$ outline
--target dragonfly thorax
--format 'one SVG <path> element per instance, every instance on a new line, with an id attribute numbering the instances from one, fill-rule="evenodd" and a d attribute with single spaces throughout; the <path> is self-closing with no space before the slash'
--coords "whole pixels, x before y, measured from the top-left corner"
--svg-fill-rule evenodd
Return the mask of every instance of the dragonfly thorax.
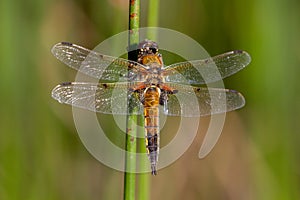
<path id="1" fill-rule="evenodd" d="M 162 58 L 161 54 L 158 53 L 158 47 L 157 43 L 154 42 L 146 39 L 147 40 L 142 41 L 138 46 L 138 62 L 144 66 L 146 70 L 146 73 L 143 73 L 143 77 L 139 77 L 141 81 L 141 78 L 144 78 L 145 82 L 145 84 L 150 85 L 156 85 L 160 84 L 164 81 L 162 76 L 161 75 L 162 66 L 163 66 Z"/>
<path id="2" fill-rule="evenodd" d="M 162 83 L 163 81 L 163 77 L 161 75 L 161 65 L 160 65 L 156 63 L 151 63 L 145 66 L 149 67 L 147 68 L 147 72 L 148 72 L 146 76 L 146 80 L 145 78 L 147 84 L 152 85 L 157 85 Z"/>

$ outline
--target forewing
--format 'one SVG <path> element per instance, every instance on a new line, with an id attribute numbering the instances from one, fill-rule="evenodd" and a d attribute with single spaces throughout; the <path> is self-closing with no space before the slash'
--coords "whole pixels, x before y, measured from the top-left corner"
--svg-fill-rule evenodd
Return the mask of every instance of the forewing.
<path id="1" fill-rule="evenodd" d="M 144 69 L 143 65 L 140 65 L 139 63 L 120 58 L 104 55 L 94 51 L 85 48 L 78 45 L 66 42 L 62 42 L 53 46 L 51 51 L 55 57 L 70 67 L 79 71 L 87 75 L 95 78 L 100 80 L 111 81 L 128 81 L 128 69 L 130 68 L 129 76 L 133 76 L 139 73 L 139 71 Z"/>
<path id="2" fill-rule="evenodd" d="M 175 84 L 171 84 L 167 86 L 179 91 L 175 94 L 169 94 L 167 102 L 164 109 L 166 115 L 173 116 L 195 117 L 223 113 L 235 110 L 240 108 L 245 105 L 245 100 L 243 96 L 238 92 L 233 90 L 214 88 L 209 88 L 195 87 L 184 85 Z"/>
<path id="3" fill-rule="evenodd" d="M 118 84 L 110 83 L 84 83 L 70 82 L 68 83 L 64 83 L 57 86 L 52 90 L 52 97 L 57 100 L 61 103 L 67 104 L 92 111 L 107 114 L 113 114 L 126 115 L 128 114 L 127 107 L 127 97 L 131 96 L 131 110 L 135 110 L 136 111 L 130 114 L 142 114 L 142 105 L 139 100 L 138 95 L 134 92 L 129 92 L 127 83 L 116 83 Z M 133 108 L 138 108 L 136 109 L 132 109 Z M 129 83 L 132 85 L 133 83 Z"/>
<path id="4" fill-rule="evenodd" d="M 250 55 L 247 52 L 239 50 L 229 52 L 210 58 L 202 60 L 186 61 L 187 62 L 176 63 L 166 67 L 163 73 L 165 77 L 166 82 L 172 82 L 184 84 L 189 84 L 196 85 L 210 83 L 218 81 L 231 75 L 239 71 L 245 67 L 250 63 L 251 59 Z"/>

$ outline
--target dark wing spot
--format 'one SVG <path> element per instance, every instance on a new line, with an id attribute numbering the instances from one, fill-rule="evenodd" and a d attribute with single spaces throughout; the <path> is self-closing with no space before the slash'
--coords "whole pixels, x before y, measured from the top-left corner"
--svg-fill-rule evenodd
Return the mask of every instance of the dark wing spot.
<path id="1" fill-rule="evenodd" d="M 106 84 L 102 84 L 102 85 L 106 90 L 108 87 L 108 85 Z"/>
<path id="2" fill-rule="evenodd" d="M 73 46 L 73 44 L 69 42 L 61 42 L 62 45 Z"/>
<path id="3" fill-rule="evenodd" d="M 233 52 L 235 53 L 242 54 L 243 52 L 243 50 L 234 50 Z"/>
<path id="4" fill-rule="evenodd" d="M 62 86 L 72 85 L 74 83 L 70 82 L 65 82 L 60 84 Z"/>
<path id="5" fill-rule="evenodd" d="M 173 89 L 172 94 L 174 94 L 178 93 L 178 90 L 174 90 Z"/>

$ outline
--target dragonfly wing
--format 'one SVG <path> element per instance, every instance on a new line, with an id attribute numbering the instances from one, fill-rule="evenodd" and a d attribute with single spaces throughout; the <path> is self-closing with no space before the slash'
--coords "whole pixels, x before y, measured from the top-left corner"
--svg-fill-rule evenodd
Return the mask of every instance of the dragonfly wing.
<path id="1" fill-rule="evenodd" d="M 128 72 L 132 76 L 136 74 L 145 67 L 144 66 L 136 62 L 110 56 L 104 55 L 94 51 L 85 48 L 78 45 L 66 42 L 62 42 L 53 46 L 51 51 L 55 57 L 70 67 L 79 71 L 87 75 L 95 78 L 100 80 L 111 81 L 128 81 Z M 130 72 L 127 71 L 131 68 Z"/>
<path id="2" fill-rule="evenodd" d="M 186 85 L 174 84 L 168 84 L 168 86 L 178 91 L 176 94 L 168 94 L 167 101 L 164 106 L 164 111 L 166 115 L 173 116 L 195 117 L 202 116 L 207 116 L 207 115 L 223 113 L 235 110 L 240 108 L 245 105 L 245 100 L 243 96 L 238 92 L 233 90 L 214 88 L 210 88 L 194 87 Z"/>
<path id="3" fill-rule="evenodd" d="M 86 83 L 70 82 L 68 83 L 64 83 L 57 86 L 52 90 L 52 97 L 62 103 L 68 104 L 77 107 L 85 109 L 96 112 L 107 114 L 113 114 L 126 115 L 128 114 L 127 107 L 127 98 L 129 94 L 132 108 L 137 108 L 133 114 L 142 114 L 142 105 L 139 100 L 138 95 L 134 92 L 130 92 L 129 88 L 128 83 Z M 129 84 L 134 84 L 133 82 Z"/>
<path id="4" fill-rule="evenodd" d="M 184 84 L 189 84 L 196 85 L 210 83 L 215 82 L 232 75 L 239 71 L 245 67 L 250 63 L 251 59 L 250 55 L 246 51 L 237 50 L 233 51 L 202 60 L 186 61 L 187 62 L 176 63 L 166 67 L 164 72 L 166 82 L 172 82 Z"/>

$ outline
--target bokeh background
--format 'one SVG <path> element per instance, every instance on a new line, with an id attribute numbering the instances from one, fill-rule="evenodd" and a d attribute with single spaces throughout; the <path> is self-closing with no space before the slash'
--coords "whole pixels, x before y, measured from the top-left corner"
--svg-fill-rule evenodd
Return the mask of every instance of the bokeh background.
<path id="1" fill-rule="evenodd" d="M 160 2 L 159 26 L 176 30 L 188 35 L 204 46 L 212 56 L 234 49 L 244 49 L 252 55 L 252 63 L 244 70 L 225 80 L 226 87 L 242 92 L 248 102 L 245 108 L 228 114 L 223 132 L 213 151 L 204 160 L 199 160 L 197 155 L 201 144 L 201 133 L 205 132 L 209 118 L 204 118 L 199 133 L 194 143 L 180 159 L 169 167 L 159 171 L 159 175 L 151 178 L 152 199 L 240 199 L 285 200 L 300 199 L 300 146 L 300 127 L 299 123 L 300 111 L 300 38 L 300 0 L 256 0 L 248 1 L 230 0 L 226 1 L 192 0 L 188 1 L 164 0 Z M 0 94 L 0 200 L 36 199 L 79 199 L 122 199 L 123 173 L 111 169 L 101 164 L 89 154 L 80 141 L 73 122 L 71 107 L 59 104 L 49 96 L 51 91 L 57 83 L 74 80 L 76 72 L 68 68 L 53 57 L 50 52 L 51 46 L 60 41 L 69 41 L 91 48 L 111 36 L 127 29 L 128 21 L 128 2 L 124 0 L 55 0 L 51 1 L 39 0 L 0 0 Z M 149 0 L 143 0 L 142 5 L 142 14 L 141 25 L 146 27 L 147 7 Z"/>

